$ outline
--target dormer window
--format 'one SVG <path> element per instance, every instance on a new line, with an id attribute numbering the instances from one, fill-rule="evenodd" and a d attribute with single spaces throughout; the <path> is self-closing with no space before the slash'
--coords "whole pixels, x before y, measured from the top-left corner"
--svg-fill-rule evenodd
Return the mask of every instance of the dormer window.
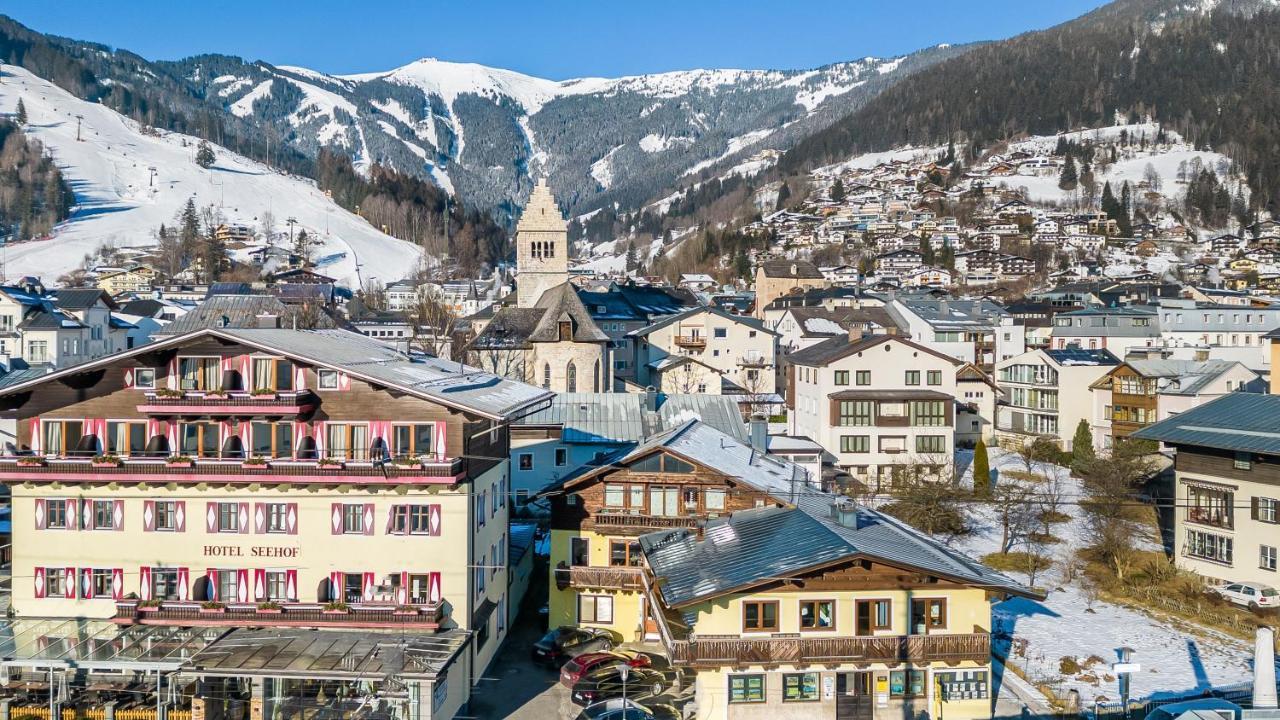
<path id="1" fill-rule="evenodd" d="M 559 341 L 572 341 L 572 325 L 571 321 L 564 320 L 559 322 Z"/>

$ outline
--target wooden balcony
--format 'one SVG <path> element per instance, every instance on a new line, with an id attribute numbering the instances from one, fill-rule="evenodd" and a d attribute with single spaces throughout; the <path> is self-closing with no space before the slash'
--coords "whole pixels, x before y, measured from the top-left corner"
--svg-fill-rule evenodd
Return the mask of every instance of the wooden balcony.
<path id="1" fill-rule="evenodd" d="M 367 461 L 349 461 L 325 465 L 313 460 L 277 459 L 261 464 L 246 463 L 243 459 L 197 458 L 180 463 L 173 462 L 174 458 L 122 458 L 110 463 L 95 462 L 89 457 L 54 457 L 10 456 L 0 458 L 0 482 L 113 482 L 125 484 L 152 483 L 224 483 L 237 484 L 270 483 L 345 484 L 456 484 L 464 475 L 464 464 L 460 458 L 444 458 L 412 465 L 389 463 L 379 466 Z"/>
<path id="2" fill-rule="evenodd" d="M 675 344 L 682 347 L 701 348 L 705 348 L 706 344 L 706 337 L 701 335 L 680 335 L 675 337 Z"/>
<path id="3" fill-rule="evenodd" d="M 166 601 L 155 607 L 141 607 L 138 601 L 116 601 L 116 611 L 112 620 L 119 624 L 238 627 L 251 626 L 296 627 L 386 628 L 437 629 L 444 618 L 442 603 L 407 606 L 361 603 L 348 605 L 345 611 L 325 610 L 325 603 L 280 602 L 278 609 L 269 610 L 259 609 L 257 603 L 228 603 L 220 609 L 204 609 L 198 601 Z"/>
<path id="4" fill-rule="evenodd" d="M 670 649 L 672 662 L 701 667 L 745 665 L 870 663 L 896 665 L 905 662 L 920 663 L 939 662 L 954 664 L 966 661 L 985 663 L 990 660 L 990 635 L 985 633 L 873 637 L 806 637 L 802 635 L 773 636 L 764 638 L 708 637 L 674 641 Z"/>
<path id="5" fill-rule="evenodd" d="M 205 417 L 244 416 L 293 416 L 308 412 L 315 408 L 319 401 L 316 395 L 308 390 L 259 394 L 236 391 L 221 393 L 189 391 L 174 395 L 163 391 L 147 393 L 143 402 L 137 406 L 137 411 L 144 414 L 156 416 Z"/>
<path id="6" fill-rule="evenodd" d="M 556 568 L 556 584 L 561 587 L 590 588 L 600 588 L 624 590 L 642 590 L 644 586 L 643 569 L 638 567 L 602 567 L 577 566 L 564 568 Z"/>
<path id="7" fill-rule="evenodd" d="M 620 513 L 596 513 L 593 517 L 594 522 L 597 527 L 606 527 L 612 529 L 633 529 L 639 531 L 647 531 L 655 529 L 688 528 L 697 528 L 701 526 L 705 519 L 699 516 L 660 516 Z"/>
<path id="8" fill-rule="evenodd" d="M 1205 507 L 1191 506 L 1186 508 L 1184 518 L 1186 522 L 1218 528 L 1230 530 L 1234 529 L 1233 512 L 1231 506 L 1215 507 Z"/>

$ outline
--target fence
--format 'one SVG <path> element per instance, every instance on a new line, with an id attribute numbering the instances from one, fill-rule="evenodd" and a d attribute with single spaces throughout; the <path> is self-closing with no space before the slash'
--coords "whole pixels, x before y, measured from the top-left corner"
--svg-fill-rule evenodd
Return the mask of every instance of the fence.
<path id="1" fill-rule="evenodd" d="M 1247 682 L 1213 689 L 1197 691 L 1183 695 L 1155 700 L 1131 700 L 1127 707 L 1121 702 L 1098 703 L 1092 708 L 1084 708 L 1093 715 L 1093 720 L 1105 720 L 1113 718 L 1130 718 L 1140 720 L 1160 706 L 1204 698 L 1219 698 L 1239 704 L 1248 704 L 1252 698 L 1252 685 Z"/>
<path id="2" fill-rule="evenodd" d="M 63 708 L 61 712 L 61 720 L 109 720 L 107 710 L 102 708 Z M 49 720 L 50 714 L 48 706 L 16 707 L 9 709 L 9 720 Z M 116 709 L 113 714 L 114 720 L 157 720 L 157 712 L 155 708 L 139 708 L 137 709 Z M 167 720 L 191 720 L 191 710 L 170 709 L 166 714 Z"/>

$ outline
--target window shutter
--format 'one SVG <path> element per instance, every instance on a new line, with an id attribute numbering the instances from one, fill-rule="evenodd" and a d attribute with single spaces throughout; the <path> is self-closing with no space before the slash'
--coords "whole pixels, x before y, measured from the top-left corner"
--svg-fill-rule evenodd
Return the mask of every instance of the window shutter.
<path id="1" fill-rule="evenodd" d="M 143 566 L 139 569 L 140 575 L 140 585 L 139 598 L 143 600 L 151 600 L 151 567 Z"/>
<path id="2" fill-rule="evenodd" d="M 81 528 L 88 530 L 94 529 L 92 514 L 94 499 L 84 499 L 80 501 L 81 505 Z"/>
<path id="3" fill-rule="evenodd" d="M 340 503 L 331 503 L 331 534 L 336 535 L 342 534 L 343 520 L 343 505 Z"/>
<path id="4" fill-rule="evenodd" d="M 93 568 L 81 568 L 81 588 L 80 597 L 88 599 L 95 597 L 93 590 Z"/>
<path id="5" fill-rule="evenodd" d="M 154 531 L 155 512 L 155 502 L 147 499 L 144 503 L 143 526 L 144 532 L 150 532 Z"/>
<path id="6" fill-rule="evenodd" d="M 124 499 L 113 500 L 113 529 L 116 531 L 124 531 Z"/>
<path id="7" fill-rule="evenodd" d="M 433 504 L 429 506 L 428 522 L 429 520 L 428 534 L 432 536 L 439 536 L 441 533 L 441 523 L 442 525 L 441 513 L 439 504 Z"/>
<path id="8" fill-rule="evenodd" d="M 124 590 L 124 585 L 123 568 L 112 568 L 112 575 L 111 591 L 113 600 L 119 600 L 123 598 Z"/>
<path id="9" fill-rule="evenodd" d="M 206 572 L 209 600 L 214 601 L 218 601 L 223 599 L 218 597 L 218 570 L 214 568 L 208 568 Z"/>
<path id="10" fill-rule="evenodd" d="M 254 514 L 253 514 L 255 533 L 262 534 L 266 532 L 266 508 L 265 503 L 257 502 L 254 505 Z"/>
<path id="11" fill-rule="evenodd" d="M 298 503 L 287 503 L 286 516 L 286 526 L 287 534 L 292 535 L 296 535 L 298 530 Z"/>
<path id="12" fill-rule="evenodd" d="M 375 578 L 375 574 L 372 572 L 363 572 L 362 593 L 362 597 L 364 601 L 368 602 L 373 600 Z"/>
<path id="13" fill-rule="evenodd" d="M 46 500 L 38 498 L 34 500 L 34 511 L 35 529 L 40 530 L 45 529 L 47 520 L 46 513 Z"/>
<path id="14" fill-rule="evenodd" d="M 429 594 L 428 598 L 430 603 L 435 604 L 440 602 L 442 597 L 441 578 L 441 573 L 432 571 L 429 575 Z"/>
<path id="15" fill-rule="evenodd" d="M 34 589 L 36 599 L 41 599 L 45 597 L 45 569 L 37 566 L 34 570 Z"/>
<path id="16" fill-rule="evenodd" d="M 212 533 L 217 532 L 218 510 L 218 503 L 213 501 L 206 501 L 206 524 L 207 532 Z"/>
<path id="17" fill-rule="evenodd" d="M 330 588 L 330 600 L 336 602 L 344 600 L 343 576 L 341 572 L 336 571 L 332 571 L 329 578 Z"/>
<path id="18" fill-rule="evenodd" d="M 124 371 L 124 388 L 132 388 L 134 385 L 134 370 L 131 368 L 126 368 Z"/>
<path id="19" fill-rule="evenodd" d="M 266 570 L 262 568 L 257 568 L 253 570 L 253 592 L 255 600 L 266 600 L 267 596 L 265 580 L 265 574 Z"/>
<path id="20" fill-rule="evenodd" d="M 400 574 L 400 586 L 397 597 L 397 602 L 401 604 L 405 604 L 409 602 L 408 583 L 408 572 L 403 570 Z"/>
<path id="21" fill-rule="evenodd" d="M 76 591 L 77 585 L 76 579 L 77 575 L 76 568 L 68 566 L 65 570 L 63 584 L 64 597 L 68 599 L 75 599 L 77 595 Z"/>
<path id="22" fill-rule="evenodd" d="M 190 598 L 189 568 L 185 567 L 179 567 L 177 572 L 178 594 L 178 600 L 185 601 Z"/>
<path id="23" fill-rule="evenodd" d="M 286 572 L 286 591 L 287 599 L 294 601 L 298 600 L 297 585 L 297 569 L 288 569 Z"/>
<path id="24" fill-rule="evenodd" d="M 240 534 L 245 534 L 249 533 L 249 525 L 250 521 L 249 502 L 240 502 L 238 509 L 238 525 Z"/>
<path id="25" fill-rule="evenodd" d="M 1251 499 L 1251 520 L 1259 520 L 1259 498 L 1254 495 Z"/>
<path id="26" fill-rule="evenodd" d="M 240 602 L 247 602 L 249 599 L 249 582 L 248 569 L 240 569 L 236 571 L 237 573 L 237 600 Z"/>
<path id="27" fill-rule="evenodd" d="M 400 534 L 395 531 L 395 522 L 396 516 L 402 506 L 398 505 L 391 505 L 388 510 L 386 525 L 385 534 Z"/>
<path id="28" fill-rule="evenodd" d="M 186 532 L 186 518 L 185 501 L 180 500 L 175 502 L 175 527 L 177 532 Z"/>
<path id="29" fill-rule="evenodd" d="M 365 535 L 374 535 L 374 530 L 375 511 L 373 503 L 365 503 L 363 511 L 363 530 Z"/>

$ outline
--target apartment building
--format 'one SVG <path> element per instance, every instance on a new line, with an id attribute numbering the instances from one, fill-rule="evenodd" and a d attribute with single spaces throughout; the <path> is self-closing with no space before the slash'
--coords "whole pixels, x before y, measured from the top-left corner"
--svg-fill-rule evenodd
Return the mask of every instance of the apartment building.
<path id="1" fill-rule="evenodd" d="M 695 308 L 663 319 L 628 334 L 632 341 L 636 383 L 641 387 L 655 387 L 669 393 L 710 392 L 738 396 L 748 403 L 773 402 L 777 391 L 777 333 L 769 329 L 758 319 L 735 315 L 709 306 Z"/>
<path id="2" fill-rule="evenodd" d="M 1042 436 L 1053 437 L 1067 450 L 1071 450 L 1075 431 L 1082 420 L 1092 426 L 1094 399 L 1087 389 L 1121 362 L 1108 350 L 1091 350 L 1069 347 L 1064 349 L 1037 349 L 997 363 L 996 378 L 1002 397 L 997 413 L 996 428 L 998 437 L 1019 443 Z"/>
<path id="3" fill-rule="evenodd" d="M 1054 318 L 1050 338 L 1050 348 L 1061 349 L 1073 346 L 1085 349 L 1107 349 L 1121 359 L 1132 348 L 1157 346 L 1161 344 L 1159 316 L 1151 307 L 1113 306 L 1109 307 L 1091 307 L 1057 314 Z"/>
<path id="4" fill-rule="evenodd" d="M 958 554 L 897 521 L 804 484 L 802 470 L 693 419 L 677 429 L 548 490 L 552 506 L 550 623 L 579 623 L 660 644 L 692 685 L 699 720 L 766 717 L 863 718 L 911 716 L 941 708 L 948 718 L 989 718 L 992 693 L 990 640 L 991 602 L 1007 595 L 1036 596 L 1032 591 Z"/>
<path id="5" fill-rule="evenodd" d="M 907 336 L 919 343 L 967 363 L 972 363 L 987 374 L 993 372 L 996 362 L 1021 354 L 1026 350 L 1025 330 L 1008 311 L 998 304 L 989 300 L 932 299 L 916 297 L 898 297 L 886 305 L 887 310 Z"/>
<path id="6" fill-rule="evenodd" d="M 1278 583 L 1278 556 L 1280 545 L 1280 445 L 1275 438 L 1280 409 L 1280 394 L 1232 393 L 1133 432 L 1133 437 L 1158 441 L 1173 449 L 1176 491 L 1175 532 L 1175 560 L 1178 566 L 1215 580 L 1236 582 L 1251 581 L 1275 587 Z"/>
<path id="7" fill-rule="evenodd" d="M 787 360 L 788 434 L 814 439 L 836 458 L 835 463 L 875 490 L 892 482 L 894 474 L 922 468 L 938 471 L 950 466 L 955 444 L 957 400 L 957 373 L 965 363 L 918 343 L 890 335 L 853 336 L 846 335 L 788 355 Z"/>
<path id="8" fill-rule="evenodd" d="M 1091 385 L 1093 408 L 1093 430 L 1095 444 L 1100 447 L 1109 447 L 1140 429 L 1171 416 L 1177 415 L 1229 393 L 1260 391 L 1260 376 L 1238 361 L 1218 360 L 1195 361 L 1168 358 L 1158 351 L 1135 355 L 1111 369 Z"/>
<path id="9" fill-rule="evenodd" d="M 802 291 L 813 288 L 824 288 L 830 284 L 816 265 L 807 261 L 778 259 L 762 261 L 757 268 L 754 282 L 755 298 L 755 318 L 764 318 L 763 311 L 774 299 L 798 290 Z"/>
<path id="10" fill-rule="evenodd" d="M 35 278 L 28 278 L 18 285 L 0 286 L 0 354 L 10 366 L 19 365 L 49 367 L 65 367 L 126 349 L 130 345 L 128 335 L 133 325 L 112 313 L 119 308 L 109 295 L 98 288 L 46 290 Z"/>
<path id="11" fill-rule="evenodd" d="M 275 717 L 278 708 L 320 706 L 317 691 L 348 695 L 343 713 L 374 702 L 409 717 L 454 717 L 507 633 L 508 426 L 513 417 L 541 408 L 551 393 L 450 362 L 406 355 L 350 331 L 217 328 L 166 337 L 148 345 L 0 388 L 0 417 L 14 437 L 0 463 L 0 479 L 12 488 L 14 569 L 12 605 L 17 631 L 46 636 L 5 656 L 12 674 L 72 662 L 83 671 L 70 680 L 69 697 L 81 698 L 90 683 L 102 699 L 137 695 L 140 669 L 154 673 L 157 703 L 201 717 L 229 717 L 245 706 L 253 717 Z M 303 664 L 285 677 L 236 651 L 243 646 L 287 664 L 286 658 L 313 655 L 328 665 Z M 388 637 L 409 649 L 387 650 L 371 676 L 369 660 Z M 119 650 L 139 643 L 157 653 L 150 662 Z M 101 646 L 87 665 L 79 655 L 88 635 Z"/>

